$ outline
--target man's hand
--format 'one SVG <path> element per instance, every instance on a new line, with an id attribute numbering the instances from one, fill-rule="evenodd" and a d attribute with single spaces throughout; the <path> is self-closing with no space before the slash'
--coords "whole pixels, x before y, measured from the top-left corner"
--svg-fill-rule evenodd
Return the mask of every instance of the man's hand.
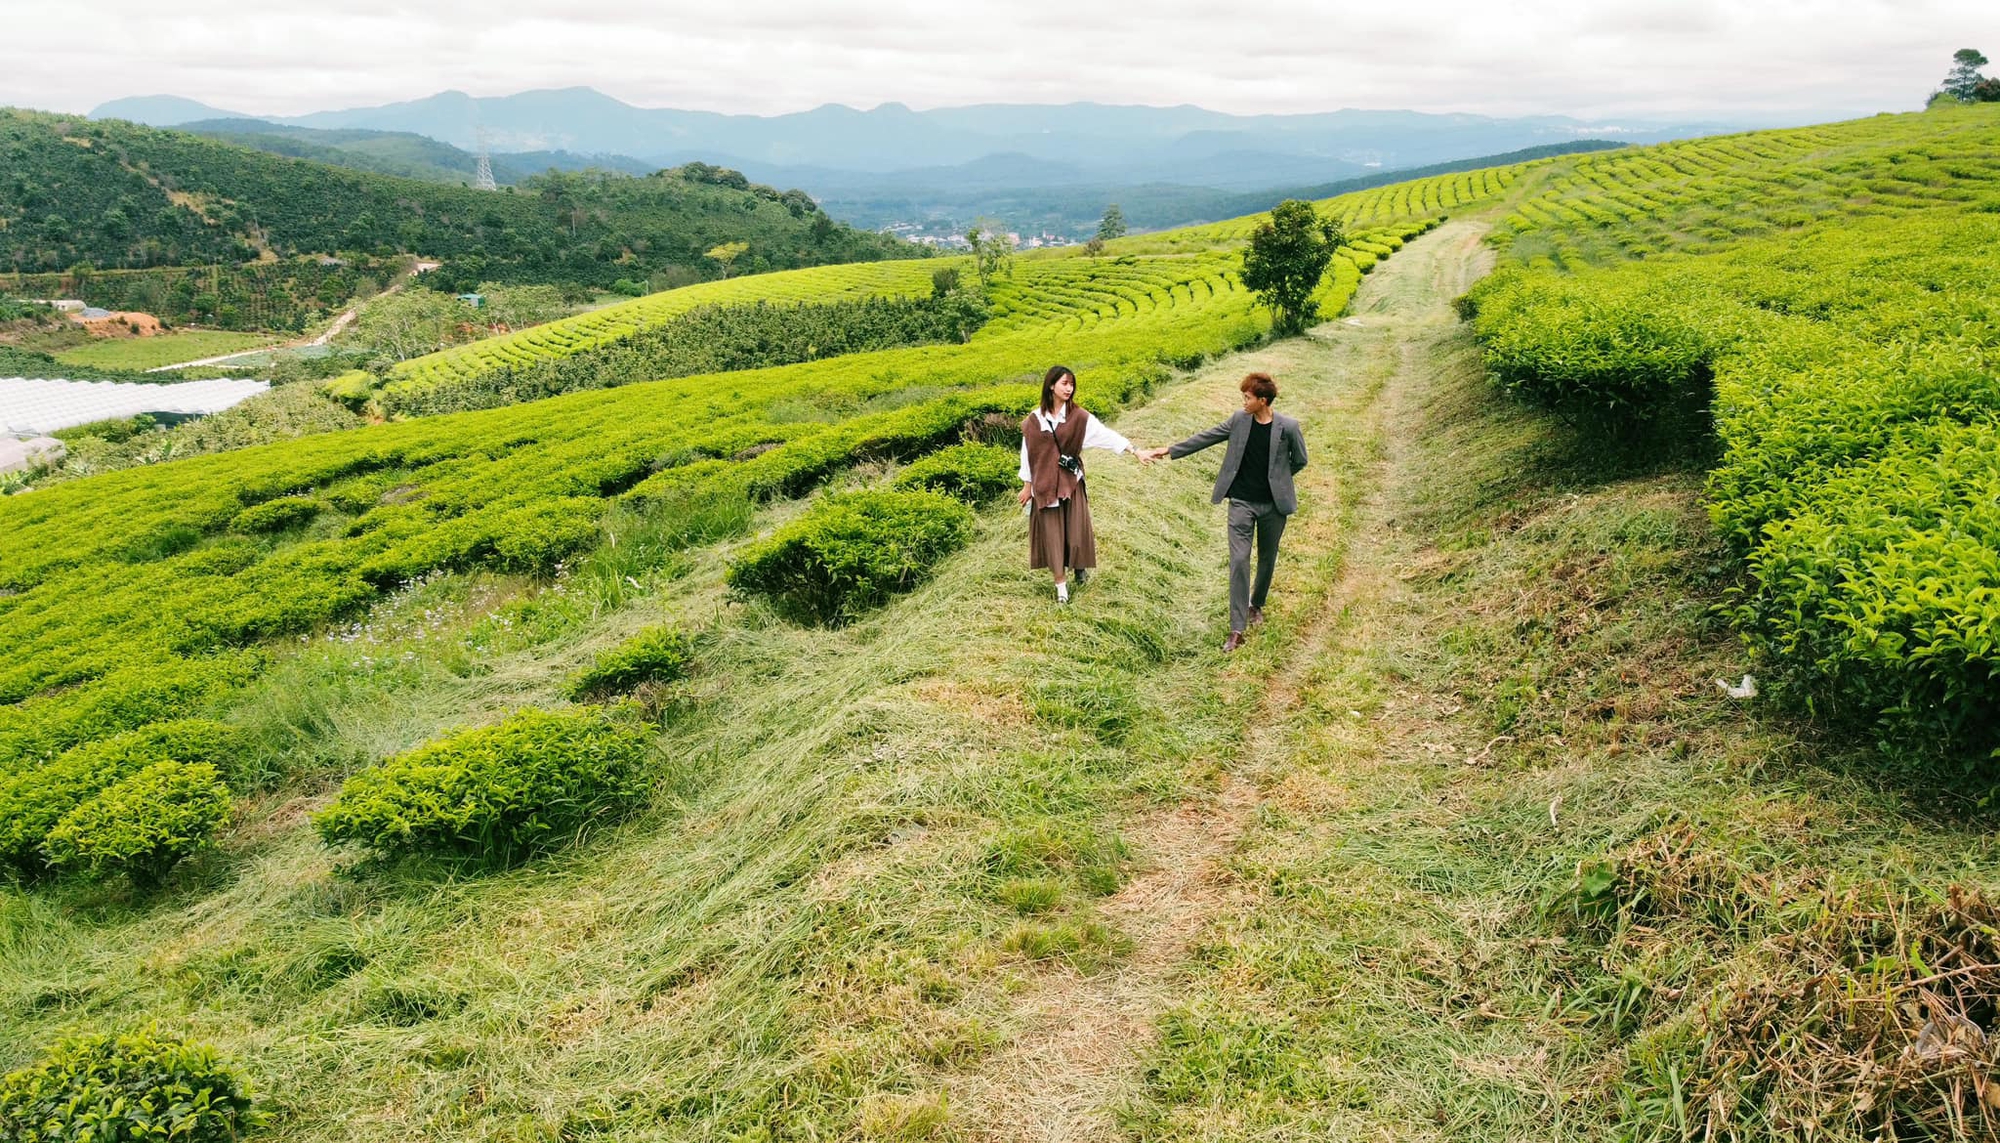
<path id="1" fill-rule="evenodd" d="M 1156 447 L 1149 449 L 1138 450 L 1138 455 L 1141 460 L 1148 463 L 1158 460 L 1167 458 L 1170 451 L 1168 447 Z"/>
<path id="2" fill-rule="evenodd" d="M 1024 484 L 1017 497 L 1017 502 L 1023 506 L 1027 506 L 1030 502 L 1032 498 L 1032 486 Z"/>

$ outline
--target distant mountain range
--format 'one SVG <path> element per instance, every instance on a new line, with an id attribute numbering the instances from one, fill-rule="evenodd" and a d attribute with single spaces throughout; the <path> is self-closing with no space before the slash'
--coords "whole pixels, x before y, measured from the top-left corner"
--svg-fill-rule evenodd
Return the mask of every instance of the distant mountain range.
<path id="1" fill-rule="evenodd" d="M 835 190 L 819 198 L 823 211 L 858 228 L 875 229 L 893 222 L 935 218 L 961 220 L 984 216 L 1002 219 L 1022 233 L 1089 234 L 1107 203 L 1118 202 L 1129 225 L 1140 230 L 1154 230 L 1256 214 L 1288 198 L 1317 200 L 1391 183 L 1490 166 L 1506 166 L 1561 154 L 1620 148 L 1628 144 L 1584 139 L 1410 168 L 1373 172 L 1334 181 L 1306 184 L 1292 183 L 1246 192 L 1155 183 L 1123 186 L 1065 186 L 1018 189 L 940 185 L 899 189 Z"/>
<path id="2" fill-rule="evenodd" d="M 1476 115 L 1350 110 L 1313 114 L 1237 116 L 1194 107 L 992 104 L 918 111 L 893 102 L 865 112 L 836 104 L 774 117 L 635 107 L 586 87 L 483 98 L 452 90 L 414 101 L 288 117 L 251 116 L 168 95 L 114 100 L 91 113 L 166 127 L 213 119 L 255 119 L 296 127 L 411 132 L 473 152 L 484 138 L 493 153 L 560 151 L 589 156 L 625 156 L 660 167 L 696 160 L 738 168 L 757 181 L 821 191 L 863 189 L 885 176 L 919 172 L 919 180 L 1015 187 L 1159 182 L 1235 190 L 1348 178 L 1373 169 L 1411 167 L 1583 138 L 1642 143 L 1739 129 L 1750 124 L 1660 121 L 1599 123 L 1561 116 L 1498 118 Z"/>
<path id="3" fill-rule="evenodd" d="M 366 129 L 318 129 L 277 124 L 262 120 L 234 118 L 195 120 L 178 125 L 176 129 L 271 153 L 396 176 L 448 183 L 471 183 L 476 177 L 477 155 L 420 134 Z M 594 167 L 635 175 L 650 174 L 659 165 L 624 156 L 584 155 L 566 151 L 494 153 L 489 161 L 497 183 L 509 185 L 549 170 L 576 171 Z"/>

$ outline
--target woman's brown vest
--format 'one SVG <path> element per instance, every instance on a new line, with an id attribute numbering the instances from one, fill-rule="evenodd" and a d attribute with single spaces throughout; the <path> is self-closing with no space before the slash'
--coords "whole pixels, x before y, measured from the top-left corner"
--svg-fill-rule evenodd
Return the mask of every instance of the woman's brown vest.
<path id="1" fill-rule="evenodd" d="M 1079 477 L 1059 466 L 1058 453 L 1080 458 L 1090 414 L 1072 402 L 1066 419 L 1051 432 L 1044 428 L 1039 417 L 1032 412 L 1023 423 L 1022 430 L 1026 444 L 1034 503 L 1039 507 L 1051 507 L 1074 496 L 1080 481 Z"/>

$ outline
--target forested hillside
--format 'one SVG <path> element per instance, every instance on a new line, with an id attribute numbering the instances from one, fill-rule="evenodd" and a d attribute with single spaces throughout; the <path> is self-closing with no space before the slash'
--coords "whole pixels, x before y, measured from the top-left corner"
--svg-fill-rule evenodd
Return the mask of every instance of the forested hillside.
<path id="1" fill-rule="evenodd" d="M 684 281 L 744 272 L 917 255 L 909 245 L 847 228 L 823 216 L 807 195 L 752 185 L 736 173 L 696 164 L 639 178 L 604 173 L 550 174 L 498 193 L 389 177 L 274 156 L 181 132 L 4 109 L 0 124 L 0 267 L 18 273 L 248 262 L 305 255 L 417 253 L 446 260 L 442 285 L 468 287 L 482 281 L 572 283 L 604 288 L 619 280 L 674 274 Z M 747 243 L 728 268 L 705 255 L 718 244 Z"/>

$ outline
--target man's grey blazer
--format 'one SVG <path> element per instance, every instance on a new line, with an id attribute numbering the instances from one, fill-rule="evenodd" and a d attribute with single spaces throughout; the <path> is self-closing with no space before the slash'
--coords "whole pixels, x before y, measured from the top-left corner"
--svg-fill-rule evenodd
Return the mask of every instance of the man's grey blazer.
<path id="1" fill-rule="evenodd" d="M 1274 505 L 1279 513 L 1289 515 L 1296 511 L 1297 503 L 1293 475 L 1307 466 L 1307 452 L 1301 429 L 1296 419 L 1273 412 L 1274 429 L 1269 456 L 1269 478 Z M 1195 434 L 1169 448 L 1168 456 L 1178 459 L 1226 440 L 1228 445 L 1212 496 L 1212 503 L 1221 503 L 1240 468 L 1250 429 L 1255 422 L 1248 412 L 1239 410 L 1223 423 Z"/>

